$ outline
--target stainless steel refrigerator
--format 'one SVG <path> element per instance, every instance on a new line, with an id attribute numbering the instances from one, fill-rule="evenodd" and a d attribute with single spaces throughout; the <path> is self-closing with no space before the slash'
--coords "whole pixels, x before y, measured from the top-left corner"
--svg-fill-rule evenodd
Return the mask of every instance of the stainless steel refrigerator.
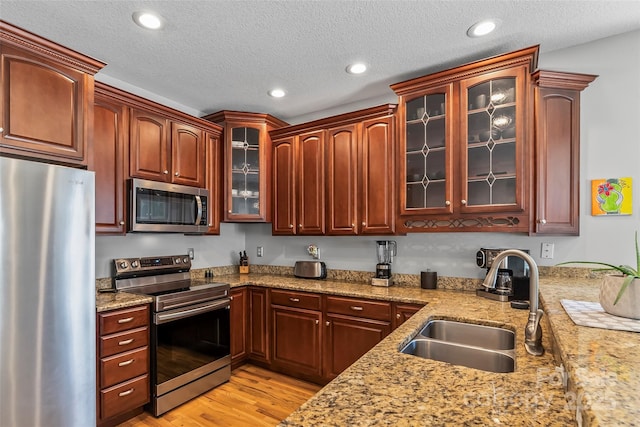
<path id="1" fill-rule="evenodd" d="M 0 157 L 0 427 L 49 427 L 96 426 L 95 281 L 95 199 L 94 172 L 34 162 Z"/>

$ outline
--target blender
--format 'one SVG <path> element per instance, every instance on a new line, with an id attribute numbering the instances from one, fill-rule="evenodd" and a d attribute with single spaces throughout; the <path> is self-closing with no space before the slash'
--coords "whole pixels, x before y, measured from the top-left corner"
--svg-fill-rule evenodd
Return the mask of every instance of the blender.
<path id="1" fill-rule="evenodd" d="M 378 263 L 376 266 L 376 273 L 374 278 L 372 278 L 372 285 L 379 286 L 391 286 L 392 282 L 391 265 L 393 258 L 397 253 L 397 249 L 396 242 L 391 240 L 382 240 L 376 241 L 377 247 L 377 253 Z"/>

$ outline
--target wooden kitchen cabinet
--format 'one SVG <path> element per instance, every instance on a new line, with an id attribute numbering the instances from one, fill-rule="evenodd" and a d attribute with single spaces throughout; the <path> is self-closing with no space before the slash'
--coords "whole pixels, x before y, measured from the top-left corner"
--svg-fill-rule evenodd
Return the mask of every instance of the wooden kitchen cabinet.
<path id="1" fill-rule="evenodd" d="M 248 312 L 247 289 L 243 287 L 241 288 L 235 288 L 231 289 L 230 294 L 231 301 L 230 306 L 230 319 L 231 329 L 230 346 L 232 369 L 243 363 L 247 357 L 247 338 Z"/>
<path id="2" fill-rule="evenodd" d="M 531 74 L 536 65 L 538 46 L 528 48 L 392 85 L 392 89 L 399 95 L 400 173 L 400 199 L 401 231 L 528 231 L 531 195 L 533 142 L 529 117 L 532 111 Z"/>
<path id="3" fill-rule="evenodd" d="M 395 230 L 395 146 L 394 142 L 395 122 L 393 107 L 384 106 L 376 112 L 366 109 L 366 116 L 381 114 L 381 116 L 327 130 L 327 235 L 346 235 L 369 234 L 378 235 L 393 234 Z"/>
<path id="4" fill-rule="evenodd" d="M 132 107 L 130 123 L 130 176 L 139 178 L 166 182 L 197 187 L 205 187 L 205 143 L 203 130 L 185 123 L 171 120 L 163 113 Z"/>
<path id="5" fill-rule="evenodd" d="M 206 234 L 213 235 L 220 235 L 220 224 L 222 216 L 222 206 L 221 206 L 223 191 L 222 183 L 223 179 L 221 136 L 221 131 L 210 131 L 205 132 L 205 137 L 206 145 L 205 149 L 206 157 L 206 178 L 207 188 L 209 192 L 209 227 Z"/>
<path id="6" fill-rule="evenodd" d="M 269 312 L 268 290 L 263 288 L 255 287 L 248 287 L 248 302 L 249 318 L 247 344 L 247 349 L 249 360 L 263 366 L 268 366 L 270 362 L 270 352 L 269 347 L 270 343 Z"/>
<path id="7" fill-rule="evenodd" d="M 272 235 L 323 235 L 325 230 L 325 224 L 324 143 L 324 131 L 313 131 L 292 136 L 286 136 L 281 139 L 274 139 Z"/>
<path id="8" fill-rule="evenodd" d="M 320 324 L 322 320 L 321 303 L 321 295 L 281 290 L 271 290 L 271 367 L 276 370 L 298 377 L 316 381 L 320 380 L 322 373 L 321 353 L 322 337 Z"/>
<path id="9" fill-rule="evenodd" d="M 352 298 L 332 296 L 326 296 L 326 317 L 325 325 L 326 329 L 324 351 L 324 378 L 328 381 L 333 379 L 378 343 L 391 332 L 391 303 L 382 301 L 375 301 Z"/>
<path id="10" fill-rule="evenodd" d="M 150 396 L 149 363 L 149 339 L 150 317 L 149 304 L 98 313 L 97 318 L 97 426 L 111 426 L 116 425 L 142 412 L 144 405 L 149 402 Z"/>
<path id="11" fill-rule="evenodd" d="M 420 304 L 397 303 L 393 303 L 393 317 L 392 315 L 393 323 L 393 328 L 394 330 L 425 306 Z"/>
<path id="12" fill-rule="evenodd" d="M 203 117 L 204 119 L 218 124 L 224 128 L 223 146 L 224 170 L 224 195 L 223 220 L 229 222 L 271 222 L 271 185 L 272 145 L 269 131 L 288 124 L 267 114 L 239 112 L 225 110 Z"/>
<path id="13" fill-rule="evenodd" d="M 92 161 L 88 169 L 95 171 L 96 234 L 126 234 L 126 182 L 127 160 L 126 149 L 128 145 L 128 108 L 121 102 L 111 96 L 111 89 L 97 82 L 95 88 L 93 150 Z"/>
<path id="14" fill-rule="evenodd" d="M 270 133 L 274 143 L 274 155 L 273 212 L 272 235 L 320 235 L 393 234 L 395 230 L 395 124 L 395 105 L 382 105 L 377 107 L 274 130 Z"/>
<path id="15" fill-rule="evenodd" d="M 598 76 L 581 74 L 539 70 L 533 74 L 535 103 L 536 179 L 535 185 L 536 209 L 531 226 L 533 233 L 543 235 L 579 235 L 580 146 L 580 93 Z"/>
<path id="16" fill-rule="evenodd" d="M 86 166 L 88 162 L 89 148 L 93 127 L 94 76 L 105 64 L 42 38 L 0 20 L 0 70 L 2 85 L 0 92 L 0 154 L 29 158 L 77 166 Z"/>

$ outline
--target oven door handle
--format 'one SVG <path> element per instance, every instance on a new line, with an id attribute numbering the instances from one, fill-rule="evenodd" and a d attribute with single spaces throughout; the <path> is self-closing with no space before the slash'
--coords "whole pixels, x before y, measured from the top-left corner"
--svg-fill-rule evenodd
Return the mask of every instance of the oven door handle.
<path id="1" fill-rule="evenodd" d="M 172 321 L 178 320 L 200 314 L 225 308 L 230 308 L 230 299 L 223 299 L 215 302 L 202 305 L 192 308 L 183 310 L 179 310 L 169 313 L 159 313 L 155 315 L 155 321 L 154 323 L 158 325 Z"/>
<path id="2" fill-rule="evenodd" d="M 196 195 L 195 197 L 197 208 L 197 212 L 196 216 L 195 225 L 200 225 L 200 223 L 202 216 L 203 209 L 202 208 L 202 203 L 200 195 Z"/>

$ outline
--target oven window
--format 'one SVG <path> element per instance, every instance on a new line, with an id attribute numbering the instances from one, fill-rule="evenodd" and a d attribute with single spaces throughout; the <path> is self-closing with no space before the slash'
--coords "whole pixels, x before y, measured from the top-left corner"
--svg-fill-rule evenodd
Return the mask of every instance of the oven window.
<path id="1" fill-rule="evenodd" d="M 161 384 L 165 382 L 222 358 L 230 354 L 230 333 L 229 310 L 225 308 L 161 324 L 155 326 L 156 354 L 156 384 Z"/>
<path id="2" fill-rule="evenodd" d="M 195 196 L 188 194 L 177 193 L 143 188 L 137 188 L 136 193 L 136 222 L 140 224 L 162 224 L 191 225 L 195 224 L 197 213 L 197 207 Z"/>

